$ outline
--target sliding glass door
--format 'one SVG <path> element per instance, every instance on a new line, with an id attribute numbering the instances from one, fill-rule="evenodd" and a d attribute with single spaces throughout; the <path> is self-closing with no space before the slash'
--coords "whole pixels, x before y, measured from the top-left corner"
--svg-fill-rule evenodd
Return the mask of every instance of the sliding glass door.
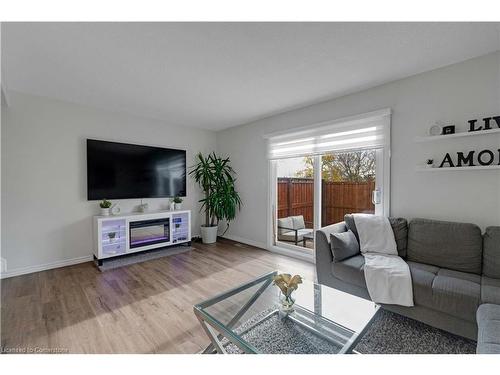
<path id="1" fill-rule="evenodd" d="M 320 228 L 343 221 L 346 214 L 355 213 L 383 214 L 382 201 L 379 193 L 383 184 L 383 168 L 377 163 L 382 163 L 381 150 L 371 149 L 336 152 L 330 152 L 317 155 L 309 155 L 298 157 L 278 159 L 271 161 L 271 176 L 273 203 L 273 245 L 281 248 L 303 252 L 312 255 L 314 250 L 314 231 Z"/>
<path id="2" fill-rule="evenodd" d="M 352 213 L 362 213 L 375 214 L 375 203 L 373 199 L 376 188 L 376 150 L 364 150 L 360 151 L 355 151 L 331 153 L 324 153 L 321 158 L 322 169 L 321 194 L 321 227 L 326 226 L 340 222 L 344 220 L 344 215 Z"/>
<path id="3" fill-rule="evenodd" d="M 309 156 L 307 157 L 289 158 L 276 160 L 276 178 L 274 182 L 276 189 L 276 240 L 284 244 L 292 245 L 301 247 L 305 249 L 314 249 L 315 211 L 315 185 L 314 181 L 315 165 L 315 157 Z"/>
<path id="4" fill-rule="evenodd" d="M 273 250 L 279 251 L 284 249 L 313 260 L 315 241 L 315 231 L 323 227 L 343 221 L 346 214 L 355 213 L 364 213 L 389 216 L 390 178 L 390 108 L 361 115 L 353 116 L 287 132 L 276 133 L 268 136 L 268 154 L 270 173 L 269 217 L 271 218 L 268 235 L 268 245 Z"/>

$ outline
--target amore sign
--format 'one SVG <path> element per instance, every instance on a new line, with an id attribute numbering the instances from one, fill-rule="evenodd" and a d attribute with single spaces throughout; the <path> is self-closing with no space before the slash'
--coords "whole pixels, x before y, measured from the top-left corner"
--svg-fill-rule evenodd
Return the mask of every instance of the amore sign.
<path id="1" fill-rule="evenodd" d="M 454 163 L 450 153 L 446 153 L 444 158 L 439 167 L 439 168 L 448 167 L 454 167 L 475 166 L 474 162 L 476 161 L 481 166 L 488 166 L 495 163 L 495 155 L 497 154 L 498 165 L 500 165 L 500 149 L 494 151 L 492 150 L 486 149 L 476 153 L 476 151 L 470 151 L 466 154 L 463 152 L 457 152 L 457 160 L 456 164 Z M 489 130 L 493 129 L 493 121 L 496 125 L 496 127 L 500 128 L 500 116 L 484 117 L 482 125 L 477 124 L 478 120 L 477 119 L 468 121 L 469 125 L 469 132 Z"/>
<path id="2" fill-rule="evenodd" d="M 466 156 L 463 152 L 457 152 L 457 164 L 455 165 L 449 153 L 446 154 L 444 158 L 439 167 L 439 168 L 448 167 L 456 167 L 471 166 L 475 166 L 474 159 L 475 151 L 469 151 Z M 500 165 L 500 149 L 494 152 L 491 150 L 486 149 L 477 153 L 477 163 L 481 166 L 488 166 L 494 164 L 495 157 L 495 153 L 499 154 L 498 155 L 498 165 Z"/>

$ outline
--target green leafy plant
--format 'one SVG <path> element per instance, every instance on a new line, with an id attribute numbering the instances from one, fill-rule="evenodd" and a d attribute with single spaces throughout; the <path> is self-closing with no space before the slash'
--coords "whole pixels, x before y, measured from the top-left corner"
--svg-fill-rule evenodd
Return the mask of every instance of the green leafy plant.
<path id="1" fill-rule="evenodd" d="M 111 201 L 109 201 L 105 199 L 104 199 L 99 203 L 101 204 L 99 204 L 101 208 L 106 209 L 106 208 L 110 208 L 112 205 Z"/>
<path id="2" fill-rule="evenodd" d="M 175 196 L 172 201 L 177 204 L 179 204 L 183 202 L 182 198 L 178 196 Z"/>
<path id="3" fill-rule="evenodd" d="M 224 220 L 228 223 L 224 233 L 228 230 L 230 223 L 235 217 L 237 212 L 241 207 L 241 199 L 238 193 L 235 189 L 235 173 L 230 164 L 230 158 L 222 158 L 213 153 L 205 157 L 200 152 L 197 156 L 197 164 L 192 167 L 189 173 L 199 185 L 204 193 L 204 198 L 199 201 L 202 205 L 200 210 L 205 212 L 205 227 L 218 225 L 219 221 Z"/>

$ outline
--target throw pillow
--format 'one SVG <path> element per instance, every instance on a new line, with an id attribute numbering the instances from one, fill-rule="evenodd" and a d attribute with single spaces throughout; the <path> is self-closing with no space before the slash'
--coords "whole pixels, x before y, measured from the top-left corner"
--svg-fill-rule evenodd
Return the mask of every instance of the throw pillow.
<path id="1" fill-rule="evenodd" d="M 356 255 L 360 252 L 359 244 L 354 234 L 350 229 L 348 231 L 340 233 L 332 233 L 330 236 L 330 244 L 334 262 L 338 262 Z"/>

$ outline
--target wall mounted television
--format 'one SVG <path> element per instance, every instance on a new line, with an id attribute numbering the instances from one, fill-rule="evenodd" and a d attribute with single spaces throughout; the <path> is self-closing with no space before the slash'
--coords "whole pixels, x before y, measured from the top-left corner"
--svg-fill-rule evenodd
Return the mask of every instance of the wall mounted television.
<path id="1" fill-rule="evenodd" d="M 139 145 L 87 139 L 87 200 L 141 198 L 155 198 L 181 196 L 186 196 L 186 150 L 181 150 Z"/>

